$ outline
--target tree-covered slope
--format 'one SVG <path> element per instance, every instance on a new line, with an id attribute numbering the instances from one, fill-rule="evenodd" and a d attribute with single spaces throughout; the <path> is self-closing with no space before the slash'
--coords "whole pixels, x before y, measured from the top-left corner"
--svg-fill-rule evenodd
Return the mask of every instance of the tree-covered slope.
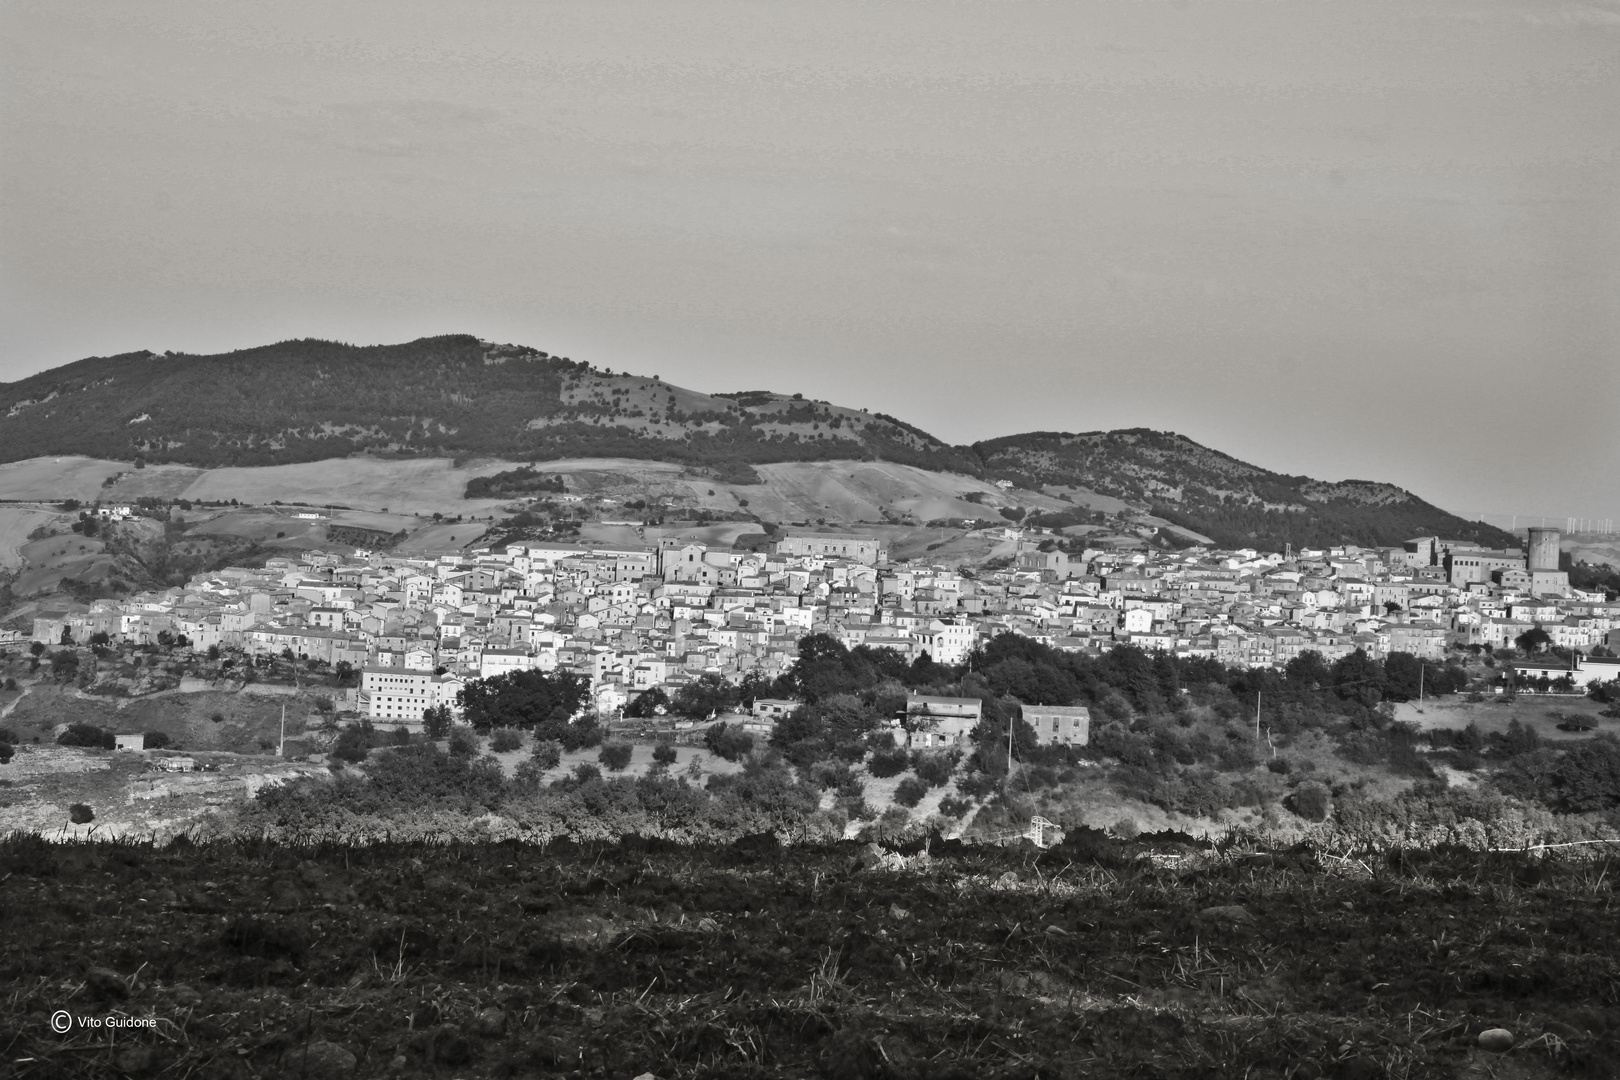
<path id="1" fill-rule="evenodd" d="M 764 391 L 712 397 L 651 378 L 614 374 L 521 346 L 495 346 L 461 335 L 422 339 L 402 345 L 361 347 L 302 339 L 215 356 L 139 353 L 79 361 L 0 387 L 0 460 L 71 454 L 212 466 L 308 462 L 363 452 L 409 456 L 477 455 L 536 460 L 583 456 L 612 456 L 676 461 L 746 475 L 748 464 L 780 461 L 879 458 L 935 469 L 976 472 L 973 456 L 889 417 Z"/>
<path id="2" fill-rule="evenodd" d="M 1210 537 L 1223 546 L 1280 550 L 1284 545 L 1321 546 L 1344 543 L 1372 545 L 1393 544 L 1417 535 L 1434 535 L 1498 546 L 1515 546 L 1514 537 L 1485 523 L 1464 521 L 1393 485 L 1355 480 L 1332 483 L 1272 472 L 1203 446 L 1176 433 L 1131 429 L 1077 434 L 1037 432 L 984 441 L 973 446 L 987 473 L 1016 480 L 1024 486 L 1077 485 L 1150 508 L 1156 515 Z"/>

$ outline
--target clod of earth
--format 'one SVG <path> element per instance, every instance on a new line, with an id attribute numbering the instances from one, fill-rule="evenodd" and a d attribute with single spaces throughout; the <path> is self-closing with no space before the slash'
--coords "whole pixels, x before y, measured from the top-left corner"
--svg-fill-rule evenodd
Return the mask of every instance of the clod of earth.
<path id="1" fill-rule="evenodd" d="M 357 1061 L 356 1056 L 345 1048 L 329 1041 L 317 1041 L 309 1044 L 295 1059 L 303 1074 L 315 1080 L 336 1080 L 353 1074 Z"/>

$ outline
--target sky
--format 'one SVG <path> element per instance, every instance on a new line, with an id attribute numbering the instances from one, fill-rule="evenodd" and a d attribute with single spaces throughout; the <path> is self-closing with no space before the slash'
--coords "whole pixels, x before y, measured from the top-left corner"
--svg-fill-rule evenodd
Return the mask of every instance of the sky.
<path id="1" fill-rule="evenodd" d="M 1620 0 L 1083 0 L 1041 3 L 394 0 L 133 3 L 0 0 L 0 381 L 86 357 L 146 349 L 211 353 L 303 336 L 375 344 L 451 332 L 518 344 L 707 391 L 774 389 L 892 413 L 954 443 L 1032 430 L 1166 429 L 1279 472 L 1394 482 L 1461 514 L 1620 515 Z"/>

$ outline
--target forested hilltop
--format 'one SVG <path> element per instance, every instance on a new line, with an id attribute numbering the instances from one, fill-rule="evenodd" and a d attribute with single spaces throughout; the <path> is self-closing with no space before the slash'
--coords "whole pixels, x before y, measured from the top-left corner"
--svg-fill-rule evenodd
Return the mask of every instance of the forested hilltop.
<path id="1" fill-rule="evenodd" d="M 1199 445 L 1178 434 L 1141 429 L 1077 434 L 1035 432 L 955 447 L 892 416 L 763 390 L 710 395 L 674 386 L 657 377 L 617 373 L 523 346 L 490 344 L 468 335 L 450 335 L 396 345 L 360 347 L 306 338 L 214 356 L 142 352 L 86 359 L 0 386 L 0 462 L 64 454 L 202 467 L 279 465 L 358 455 L 409 457 L 493 457 L 519 462 L 602 456 L 663 461 L 705 470 L 724 483 L 757 483 L 753 465 L 789 461 L 883 460 L 941 472 L 1011 480 L 1027 488 L 1078 487 L 1116 497 L 1231 547 L 1318 546 L 1337 543 L 1390 544 L 1425 533 L 1507 547 L 1514 540 L 1500 530 L 1456 517 L 1393 485 L 1359 481 L 1331 483 L 1270 472 Z"/>
<path id="2" fill-rule="evenodd" d="M 1372 546 L 1395 543 L 1417 535 L 1436 535 L 1499 547 L 1517 547 L 1516 539 L 1504 531 L 1448 513 L 1393 485 L 1353 479 L 1335 483 L 1272 472 L 1203 446 L 1177 433 L 1133 429 L 1084 433 L 1034 432 L 975 443 L 972 448 L 986 471 L 1028 487 L 1077 485 L 1152 509 L 1153 514 L 1212 538 L 1219 546 L 1282 550 L 1284 545 L 1321 546 L 1350 543 Z"/>
<path id="3" fill-rule="evenodd" d="M 452 335 L 398 345 L 358 347 L 308 338 L 214 356 L 143 352 L 83 360 L 0 387 L 0 461 L 68 454 L 210 467 L 288 464 L 366 453 L 405 456 L 483 456 L 527 460 L 609 456 L 661 460 L 746 473 L 753 462 L 878 458 L 939 470 L 977 472 L 977 463 L 966 453 L 892 418 L 765 391 L 713 396 L 676 387 L 654 378 L 617 374 L 525 347 L 490 345 L 468 335 Z"/>

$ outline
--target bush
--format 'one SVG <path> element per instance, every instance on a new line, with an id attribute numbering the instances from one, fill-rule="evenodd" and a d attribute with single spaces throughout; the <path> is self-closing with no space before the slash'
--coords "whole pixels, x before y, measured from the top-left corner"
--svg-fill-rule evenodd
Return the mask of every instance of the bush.
<path id="1" fill-rule="evenodd" d="M 655 762 L 666 765 L 673 764 L 677 759 L 677 751 L 672 743 L 664 742 L 659 742 L 653 749 L 652 757 Z"/>
<path id="2" fill-rule="evenodd" d="M 144 748 L 150 750 L 172 748 L 173 744 L 169 735 L 160 731 L 149 731 L 144 734 Z"/>
<path id="3" fill-rule="evenodd" d="M 706 747 L 712 752 L 729 761 L 739 761 L 753 750 L 754 738 L 739 725 L 730 725 L 723 723 L 718 723 L 711 726 L 706 730 L 704 740 Z"/>
<path id="4" fill-rule="evenodd" d="M 117 745 L 112 732 L 93 725 L 78 723 L 72 723 L 57 739 L 58 745 L 106 749 L 111 750 Z"/>
<path id="5" fill-rule="evenodd" d="M 918 778 L 930 787 L 942 787 L 949 781 L 959 758 L 956 753 L 929 753 L 917 752 L 912 754 L 910 761 L 912 767 Z"/>
<path id="6" fill-rule="evenodd" d="M 492 734 L 490 744 L 491 751 L 495 753 L 506 753 L 521 748 L 523 742 L 521 733 L 514 729 L 508 728 L 497 728 Z"/>
<path id="7" fill-rule="evenodd" d="M 910 763 L 908 754 L 901 748 L 886 750 L 879 750 L 873 753 L 867 767 L 872 776 L 882 778 L 895 776 L 906 770 Z"/>
<path id="8" fill-rule="evenodd" d="M 895 793 L 895 801 L 900 805 L 910 808 L 918 805 L 929 789 L 929 785 L 917 777 L 908 777 L 899 784 Z"/>
<path id="9" fill-rule="evenodd" d="M 451 729 L 449 736 L 448 749 L 450 754 L 468 756 L 477 754 L 480 748 L 480 742 L 472 728 L 464 725 L 457 725 Z"/>
<path id="10" fill-rule="evenodd" d="M 610 771 L 617 772 L 623 770 L 630 764 L 633 748 L 631 744 L 626 742 L 604 743 L 598 755 L 598 761 Z"/>
<path id="11" fill-rule="evenodd" d="M 1313 822 L 1321 822 L 1326 820 L 1330 809 L 1331 797 L 1330 793 L 1324 785 L 1313 781 L 1308 781 L 1294 789 L 1285 800 L 1285 806 L 1299 816 Z"/>
<path id="12" fill-rule="evenodd" d="M 95 816 L 93 809 L 88 805 L 81 803 L 75 803 L 70 806 L 69 811 L 70 821 L 74 824 L 79 825 L 88 824 L 94 820 Z"/>
<path id="13" fill-rule="evenodd" d="M 543 740 L 537 740 L 533 746 L 532 759 L 535 765 L 542 770 L 547 770 L 557 767 L 560 763 L 563 751 L 561 746 L 557 741 Z"/>
<path id="14" fill-rule="evenodd" d="M 576 783 L 582 784 L 601 779 L 601 771 L 597 766 L 587 762 L 579 762 L 573 770 L 573 778 Z"/>
<path id="15" fill-rule="evenodd" d="M 971 809 L 972 805 L 971 801 L 954 796 L 947 796 L 941 800 L 939 807 L 940 814 L 951 819 L 959 820 Z"/>
<path id="16" fill-rule="evenodd" d="M 225 721 L 225 716 L 220 712 L 215 712 L 210 717 L 210 721 L 216 724 L 221 723 Z"/>

